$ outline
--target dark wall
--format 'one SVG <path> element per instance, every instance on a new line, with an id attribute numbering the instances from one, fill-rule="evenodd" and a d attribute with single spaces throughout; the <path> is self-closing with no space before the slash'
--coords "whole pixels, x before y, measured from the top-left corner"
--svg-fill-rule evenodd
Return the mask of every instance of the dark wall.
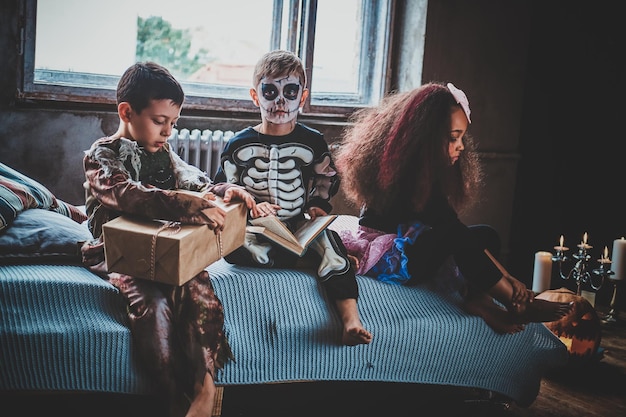
<path id="1" fill-rule="evenodd" d="M 506 265 L 509 249 L 511 216 L 519 153 L 520 130 L 529 34 L 530 10 L 529 1 L 457 0 L 431 1 L 428 6 L 428 10 L 423 72 L 423 81 L 451 81 L 468 95 L 472 112 L 472 122 L 469 131 L 478 142 L 485 164 L 485 185 L 480 202 L 471 212 L 461 215 L 466 223 L 489 223 L 498 231 L 503 243 L 503 261 Z"/>
<path id="2" fill-rule="evenodd" d="M 522 157 L 519 164 L 511 231 L 511 269 L 520 276 L 531 276 L 534 251 L 551 249 L 564 234 L 566 246 L 575 249 L 584 233 L 588 232 L 588 243 L 592 245 L 593 260 L 597 260 L 606 245 L 611 252 L 613 240 L 626 235 L 626 219 L 624 207 L 624 154 L 626 135 L 623 121 L 626 114 L 626 66 L 622 55 L 626 49 L 626 39 L 622 15 L 617 8 L 617 2 L 555 1 L 534 1 L 532 10 L 531 31 L 521 130 L 520 150 Z M 552 287 L 575 287 L 553 274 Z M 597 294 L 600 299 L 608 300 L 610 285 Z"/>

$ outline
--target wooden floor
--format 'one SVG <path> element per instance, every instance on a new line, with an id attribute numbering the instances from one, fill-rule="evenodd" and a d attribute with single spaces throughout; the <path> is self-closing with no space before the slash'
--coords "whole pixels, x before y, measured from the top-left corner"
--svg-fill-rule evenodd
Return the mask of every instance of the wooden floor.
<path id="1" fill-rule="evenodd" d="M 585 366 L 566 368 L 545 377 L 542 382 L 540 392 L 536 400 L 527 408 L 512 407 L 502 416 L 515 417 L 621 417 L 626 416 L 626 317 L 622 312 L 619 317 L 621 321 L 616 324 L 608 325 L 603 325 L 601 345 L 605 352 L 602 359 Z"/>

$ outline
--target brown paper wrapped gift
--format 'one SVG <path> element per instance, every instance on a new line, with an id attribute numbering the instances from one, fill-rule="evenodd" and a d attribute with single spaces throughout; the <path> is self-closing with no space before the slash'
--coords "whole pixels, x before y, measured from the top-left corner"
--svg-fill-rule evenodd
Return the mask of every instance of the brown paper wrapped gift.
<path id="1" fill-rule="evenodd" d="M 215 201 L 226 211 L 224 230 L 217 234 L 206 225 L 188 225 L 172 222 L 143 219 L 123 215 L 104 224 L 103 229 L 106 264 L 109 272 L 115 272 L 180 286 L 195 276 L 209 265 L 241 246 L 244 243 L 247 209 L 243 203 L 224 204 L 220 199 Z"/>

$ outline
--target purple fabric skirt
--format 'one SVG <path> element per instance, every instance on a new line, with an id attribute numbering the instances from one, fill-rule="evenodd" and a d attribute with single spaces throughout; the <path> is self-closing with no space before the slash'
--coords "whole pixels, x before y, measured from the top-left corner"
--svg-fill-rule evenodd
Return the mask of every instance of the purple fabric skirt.
<path id="1" fill-rule="evenodd" d="M 409 225 L 399 224 L 397 234 L 389 233 L 359 225 L 357 231 L 345 230 L 340 231 L 340 236 L 349 254 L 358 260 L 357 274 L 369 276 L 383 282 L 399 285 L 405 285 L 411 277 L 408 271 L 408 264 L 409 260 L 406 250 L 407 245 L 412 245 L 421 233 L 430 229 L 428 225 L 414 223 Z M 435 289 L 445 292 L 458 291 L 463 287 L 464 281 L 452 257 L 449 257 L 430 284 L 434 285 Z"/>

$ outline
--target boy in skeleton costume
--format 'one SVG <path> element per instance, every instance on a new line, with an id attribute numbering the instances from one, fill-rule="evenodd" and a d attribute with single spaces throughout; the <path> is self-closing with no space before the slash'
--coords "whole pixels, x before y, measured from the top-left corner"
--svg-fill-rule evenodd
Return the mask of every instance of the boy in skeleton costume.
<path id="1" fill-rule="evenodd" d="M 247 191 L 255 197 L 258 210 L 262 216 L 275 215 L 293 231 L 305 217 L 305 212 L 312 218 L 328 214 L 332 208 L 329 200 L 338 190 L 339 178 L 333 164 L 327 143 L 321 133 L 296 122 L 298 112 L 308 96 L 304 66 L 297 56 L 287 51 L 277 50 L 265 54 L 256 65 L 253 78 L 254 88 L 250 89 L 251 99 L 260 109 L 262 122 L 254 127 L 248 127 L 230 139 L 221 156 L 221 164 L 215 178 L 216 182 L 234 183 L 245 187 Z M 371 342 L 372 334 L 364 328 L 360 320 L 357 304 L 358 289 L 354 271 L 347 256 L 347 252 L 337 233 L 327 228 L 310 246 L 304 257 L 319 261 L 317 273 L 330 298 L 334 301 L 343 323 L 342 343 L 346 345 L 366 344 Z M 231 263 L 256 266 L 289 268 L 296 266 L 300 258 L 288 251 L 252 233 L 247 233 L 244 245 L 225 258 Z"/>

